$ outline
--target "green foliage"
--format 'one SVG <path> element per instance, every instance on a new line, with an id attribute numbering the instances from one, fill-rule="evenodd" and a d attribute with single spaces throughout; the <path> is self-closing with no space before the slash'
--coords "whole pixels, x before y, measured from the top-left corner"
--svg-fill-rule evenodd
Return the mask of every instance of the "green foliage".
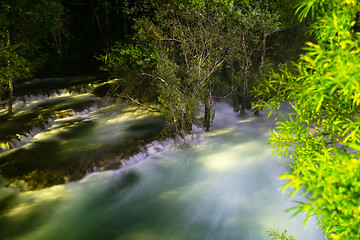
<path id="1" fill-rule="evenodd" d="M 31 71 L 29 63 L 27 62 L 25 58 L 20 55 L 21 53 L 20 48 L 21 50 L 21 46 L 11 46 L 13 45 L 8 46 L 4 44 L 0 44 L 0 82 L 3 84 L 8 84 L 8 80 L 10 76 L 14 79 L 26 78 L 30 75 Z M 8 67 L 9 61 L 8 63 L 9 60 L 12 67 L 10 70 Z M 20 54 L 16 53 L 20 51 Z"/>
<path id="2" fill-rule="evenodd" d="M 256 74 L 262 74 L 263 68 L 265 64 L 266 38 L 270 35 L 280 30 L 281 26 L 279 16 L 274 9 L 270 9 L 270 5 L 263 3 L 266 1 L 251 1 L 247 4 L 233 3 L 226 13 L 223 16 L 223 26 L 227 30 L 223 31 L 224 37 L 222 46 L 227 52 L 225 64 L 227 67 L 227 73 L 233 94 L 233 106 L 235 111 L 239 110 L 238 106 L 238 96 L 241 96 L 241 112 L 245 112 L 245 108 L 249 108 L 253 99 L 253 94 L 249 91 L 258 85 Z"/>
<path id="3" fill-rule="evenodd" d="M 190 130 L 199 108 L 200 103 L 210 95 L 215 80 L 212 75 L 221 65 L 224 54 L 220 52 L 218 39 L 222 37 L 220 19 L 218 14 L 219 6 L 213 1 L 178 1 L 174 3 L 165 3 L 159 7 L 153 16 L 137 18 L 134 27 L 136 31 L 136 43 L 124 46 L 118 44 L 113 47 L 109 54 L 101 57 L 105 65 L 103 69 L 110 71 L 113 77 L 120 77 L 128 95 L 135 95 L 133 85 L 138 85 L 146 79 L 156 90 L 158 102 L 161 106 L 160 110 L 168 121 L 177 129 Z"/>
<path id="4" fill-rule="evenodd" d="M 265 32 L 270 34 L 278 30 L 280 26 L 277 15 L 273 14 L 261 7 L 258 1 L 254 4 L 244 4 L 234 1 L 224 0 L 220 1 L 210 0 L 178 0 L 173 2 L 163 1 L 159 3 L 147 1 L 144 8 L 144 15 L 134 19 L 134 44 L 125 45 L 115 44 L 109 53 L 99 58 L 106 64 L 101 68 L 110 72 L 113 77 L 122 78 L 123 87 L 129 95 L 140 95 L 127 90 L 134 89 L 134 84 L 138 86 L 144 81 L 139 76 L 145 77 L 156 90 L 158 101 L 162 107 L 161 111 L 171 124 L 177 128 L 184 128 L 191 129 L 190 125 L 195 121 L 195 117 L 200 105 L 205 104 L 204 126 L 208 129 L 214 114 L 212 110 L 213 96 L 217 91 L 222 93 L 232 91 L 242 84 L 247 91 L 251 85 L 249 80 L 251 64 L 254 53 L 260 46 Z M 231 68 L 231 84 L 225 83 L 219 76 L 219 70 L 226 68 Z M 132 9 L 129 13 L 136 9 L 135 4 Z M 148 9 L 157 9 L 149 13 Z M 229 86 L 233 89 L 227 89 L 223 86 Z"/>
<path id="5" fill-rule="evenodd" d="M 41 50 L 45 47 L 52 47 L 50 45 L 57 36 L 65 33 L 65 28 L 63 20 L 64 14 L 64 9 L 58 0 L 40 0 L 36 1 L 8 0 L 4 0 L 0 9 L 0 28 L 2 31 L 5 26 L 9 30 L 12 44 L 21 43 L 26 49 L 30 53 L 35 51 L 38 56 Z"/>
<path id="6" fill-rule="evenodd" d="M 307 219 L 311 216 L 317 216 L 320 225 L 329 239 L 360 239 L 360 163 L 359 159 L 360 127 L 360 51 L 359 46 L 360 34 L 353 29 L 360 9 L 358 1 L 349 0 L 345 1 L 335 0 L 328 1 L 314 0 L 306 0 L 301 2 L 297 11 L 301 20 L 311 13 L 316 20 L 312 27 L 316 42 L 307 42 L 306 52 L 290 70 L 285 68 L 279 73 L 273 72 L 264 86 L 261 95 L 265 103 L 271 101 L 273 107 L 279 106 L 278 100 L 291 102 L 294 112 L 284 119 L 272 133 L 271 141 L 278 153 L 290 158 L 293 162 L 291 166 L 294 170 L 290 173 L 284 174 L 281 178 L 290 180 L 284 185 L 284 189 L 293 188 L 293 194 L 302 189 L 307 198 L 305 202 L 296 207 L 297 212 L 307 212 Z"/>
<path id="7" fill-rule="evenodd" d="M 135 70 L 142 69 L 147 69 L 153 67 L 154 62 L 159 59 L 159 54 L 155 52 L 149 53 L 139 48 L 141 46 L 130 44 L 124 44 L 117 42 L 111 48 L 109 54 L 99 56 L 97 59 L 105 63 L 100 69 L 109 72 L 113 77 L 117 77 L 126 75 L 130 73 Z"/>
<path id="8" fill-rule="evenodd" d="M 12 99 L 13 82 L 19 79 L 24 79 L 30 76 L 31 68 L 40 63 L 42 52 L 45 48 L 53 47 L 49 43 L 49 39 L 56 39 L 60 41 L 59 37 L 64 30 L 62 19 L 64 10 L 59 1 L 55 0 L 25 1 L 15 0 L 4 0 L 0 6 L 0 79 L 2 84 L 1 88 L 1 92 L 10 91 L 9 99 Z M 59 51 L 59 44 L 55 48 Z M 8 110 L 11 112 L 11 105 Z"/>
<path id="9" fill-rule="evenodd" d="M 179 67 L 178 65 L 165 58 L 158 64 L 156 74 L 162 77 L 157 77 L 158 81 L 157 82 L 158 100 L 162 107 L 161 112 L 170 124 L 175 127 L 175 130 L 183 129 L 186 130 L 191 130 L 194 118 L 199 109 L 198 99 L 189 92 L 184 89 L 182 85 L 181 80 L 177 75 Z"/>
<path id="10" fill-rule="evenodd" d="M 268 230 L 268 234 L 269 240 L 271 237 L 271 240 L 295 240 L 295 238 L 287 233 L 287 230 L 283 231 L 285 232 L 279 233 L 279 232 L 272 229 L 270 229 Z"/>
<path id="11" fill-rule="evenodd" d="M 118 79 L 118 84 L 109 91 L 122 98 L 144 100 L 152 100 L 157 98 L 156 93 L 156 84 L 151 79 L 151 74 L 154 70 L 160 57 L 159 53 L 152 49 L 150 49 L 140 43 L 136 44 L 124 44 L 117 42 L 111 48 L 107 54 L 98 57 L 96 58 L 104 63 L 100 69 L 108 72 L 112 78 Z"/>

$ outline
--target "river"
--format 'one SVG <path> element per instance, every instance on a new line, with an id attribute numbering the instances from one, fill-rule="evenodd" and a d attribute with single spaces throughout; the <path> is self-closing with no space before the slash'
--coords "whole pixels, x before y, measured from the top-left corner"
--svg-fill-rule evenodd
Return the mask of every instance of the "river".
<path id="1" fill-rule="evenodd" d="M 217 103 L 216 108 L 216 116 L 210 132 L 204 132 L 202 128 L 194 129 L 194 134 L 176 140 L 168 139 L 150 142 L 135 156 L 121 160 L 122 168 L 104 171 L 100 168 L 88 174 L 80 180 L 34 191 L 20 191 L 16 188 L 2 186 L 0 190 L 0 239 L 52 240 L 69 239 L 166 240 L 191 240 L 195 239 L 218 240 L 224 239 L 251 240 L 267 240 L 267 229 L 272 228 L 281 232 L 285 229 L 298 240 L 316 240 L 325 238 L 317 227 L 313 218 L 303 227 L 304 216 L 300 214 L 291 219 L 292 212 L 284 212 L 295 205 L 297 201 L 303 201 L 300 197 L 288 198 L 288 192 L 281 194 L 281 186 L 285 182 L 278 177 L 287 170 L 285 161 L 274 155 L 271 146 L 267 145 L 268 130 L 275 127 L 276 122 L 271 116 L 268 120 L 265 113 L 255 116 L 249 114 L 241 116 L 234 113 L 227 103 Z M 91 131 L 81 131 L 60 148 L 55 149 L 61 153 L 51 155 L 45 145 L 33 151 L 44 151 L 51 159 L 61 156 L 69 156 L 73 159 L 79 156 L 79 149 L 102 148 L 110 144 L 111 149 L 122 146 L 115 142 L 129 137 L 120 130 L 128 125 L 115 123 L 116 128 L 109 128 L 109 123 L 113 127 L 115 116 L 108 113 L 100 115 L 95 108 L 93 115 L 89 111 L 81 114 L 86 120 L 91 119 L 96 123 L 91 126 Z M 134 124 L 140 128 L 135 133 L 142 136 L 139 132 L 147 132 L 153 125 L 139 125 L 143 118 Z M 31 140 L 18 146 L 22 148 L 37 141 Z M 85 154 L 80 157 L 97 157 L 97 155 Z M 48 131 L 39 134 L 51 133 L 51 126 Z M 33 133 L 35 139 L 38 133 Z"/>

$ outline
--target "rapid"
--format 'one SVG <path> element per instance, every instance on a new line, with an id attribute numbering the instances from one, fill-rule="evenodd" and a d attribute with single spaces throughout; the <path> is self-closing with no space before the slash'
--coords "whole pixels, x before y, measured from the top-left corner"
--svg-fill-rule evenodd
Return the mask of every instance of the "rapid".
<path id="1" fill-rule="evenodd" d="M 258 116 L 248 114 L 241 116 L 233 112 L 231 107 L 225 103 L 219 103 L 215 106 L 216 114 L 210 133 L 195 127 L 192 134 L 171 139 L 152 142 L 141 148 L 141 152 L 129 158 L 118 160 L 121 168 L 109 170 L 100 167 L 95 169 L 80 180 L 34 191 L 21 191 L 14 187 L 2 186 L 0 190 L 0 239 L 52 240 L 63 239 L 172 240 L 189 240 L 196 239 L 217 240 L 226 239 L 249 240 L 267 240 L 267 229 L 272 228 L 281 232 L 286 230 L 299 240 L 315 240 L 324 239 L 323 234 L 317 227 L 313 218 L 303 227 L 304 215 L 291 216 L 294 212 L 285 211 L 296 205 L 296 201 L 305 201 L 300 195 L 289 199 L 289 192 L 280 193 L 285 180 L 279 180 L 279 176 L 289 169 L 285 161 L 277 156 L 268 144 L 269 130 L 277 125 L 273 115 L 269 119 L 266 112 Z M 79 131 L 69 142 L 54 150 L 60 152 L 52 153 L 45 149 L 47 145 L 37 142 L 33 155 L 37 157 L 50 153 L 49 160 L 59 157 L 73 159 L 80 157 L 80 149 L 91 149 L 95 147 L 111 151 L 122 146 L 119 142 L 155 127 L 151 123 L 138 125 L 144 118 L 140 117 L 135 124 L 131 125 L 132 132 L 126 131 L 128 119 L 120 118 L 107 112 L 97 103 L 96 107 L 89 107 L 87 111 L 74 113 L 69 117 L 85 119 L 92 130 Z M 52 119 L 53 124 L 46 126 L 46 131 L 36 131 L 23 142 L 14 142 L 14 147 L 25 148 L 39 139 L 56 136 L 51 133 L 61 131 Z M 81 157 L 99 157 L 91 152 Z M 287 110 L 285 106 L 281 111 L 286 114 Z M 45 151 L 38 156 L 37 151 Z M 2 154 L 9 154 L 12 149 Z"/>

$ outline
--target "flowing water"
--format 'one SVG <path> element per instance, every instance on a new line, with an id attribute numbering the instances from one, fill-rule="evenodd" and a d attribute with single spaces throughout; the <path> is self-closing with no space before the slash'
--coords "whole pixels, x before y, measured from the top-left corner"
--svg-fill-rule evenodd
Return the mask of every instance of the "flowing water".
<path id="1" fill-rule="evenodd" d="M 80 81 L 81 85 L 77 86 L 68 85 L 70 89 L 63 89 L 55 90 L 51 88 L 44 91 L 44 86 L 50 86 L 53 81 L 59 85 L 64 79 L 40 79 L 25 85 L 32 89 L 42 89 L 34 95 L 26 95 L 18 97 L 13 104 L 14 113 L 8 117 L 5 109 L 0 111 L 0 174 L 4 177 L 10 178 L 17 186 L 29 190 L 81 179 L 87 173 L 107 169 L 117 169 L 126 163 L 121 158 L 135 153 L 138 146 L 155 139 L 164 126 L 164 121 L 158 115 L 145 112 L 138 108 L 101 98 L 97 94 L 101 95 L 111 86 L 114 81 L 84 84 L 85 80 L 93 80 L 92 76 L 65 79 L 70 85 Z M 26 92 L 26 88 L 21 91 Z"/>
<path id="2" fill-rule="evenodd" d="M 198 129 L 196 134 L 187 137 L 185 144 L 178 145 L 171 140 L 159 142 L 155 141 L 143 148 L 143 152 L 123 162 L 126 166 L 121 169 L 91 173 L 79 181 L 35 191 L 20 192 L 14 188 L 0 188 L 0 239 L 39 239 L 59 240 L 67 239 L 172 240 L 215 239 L 262 240 L 267 239 L 265 231 L 269 228 L 277 229 L 281 232 L 286 229 L 299 240 L 325 239 L 311 218 L 305 229 L 302 223 L 305 216 L 299 215 L 293 218 L 286 210 L 296 205 L 295 199 L 288 199 L 287 194 L 281 194 L 281 187 L 284 182 L 278 178 L 286 169 L 284 161 L 273 155 L 272 147 L 266 144 L 269 130 L 275 126 L 275 121 L 264 116 L 255 117 L 251 115 L 241 116 L 235 115 L 227 104 L 218 104 L 215 118 L 211 131 L 206 133 Z M 124 124 L 116 124 L 117 128 L 109 128 L 109 123 L 113 127 L 114 115 L 101 115 L 89 131 L 81 131 L 74 140 L 65 144 L 53 158 L 60 155 L 76 157 L 79 153 L 75 148 L 90 149 L 93 145 L 103 147 L 119 140 L 119 135 L 126 139 L 128 135 L 119 130 Z M 138 134 L 153 127 L 149 125 L 139 125 Z"/>

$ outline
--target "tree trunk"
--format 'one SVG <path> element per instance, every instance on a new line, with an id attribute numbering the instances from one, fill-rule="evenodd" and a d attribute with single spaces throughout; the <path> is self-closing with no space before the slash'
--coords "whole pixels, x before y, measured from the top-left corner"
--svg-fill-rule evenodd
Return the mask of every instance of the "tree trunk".
<path id="1" fill-rule="evenodd" d="M 8 114 L 11 114 L 12 113 L 13 95 L 13 80 L 11 76 L 9 76 L 9 92 L 8 107 Z"/>
<path id="2" fill-rule="evenodd" d="M 95 7 L 93 7 L 93 12 L 99 29 L 101 37 L 102 38 L 106 48 L 106 50 L 107 52 L 109 48 L 108 43 L 105 32 L 102 25 L 100 20 L 99 15 L 98 15 Z"/>
<path id="3" fill-rule="evenodd" d="M 260 69 L 260 73 L 263 74 L 264 70 L 265 61 L 266 53 L 266 42 L 268 34 L 269 33 L 265 30 L 264 29 L 263 42 L 263 49 L 261 57 Z M 259 115 L 259 109 L 258 107 L 254 109 L 253 112 L 254 115 Z M 259 91 L 260 87 L 260 86 L 258 85 L 257 87 Z"/>
<path id="4" fill-rule="evenodd" d="M 243 114 L 244 114 L 246 109 L 248 109 L 249 105 L 249 101 L 248 80 L 248 74 L 249 64 L 249 60 L 250 59 L 246 58 L 246 62 L 244 76 L 244 82 L 242 88 L 242 97 L 240 113 Z"/>
<path id="5" fill-rule="evenodd" d="M 11 70 L 11 60 L 9 55 L 11 54 L 7 53 L 6 55 L 7 61 L 8 79 L 9 91 L 8 108 L 8 114 L 10 114 L 12 113 L 13 95 L 13 80 Z M 6 35 L 6 39 L 7 51 L 10 51 L 10 43 L 11 45 L 10 38 L 10 34 L 8 29 L 6 28 L 5 27 Z"/>
<path id="6" fill-rule="evenodd" d="M 52 34 L 53 36 L 54 41 L 55 45 L 55 50 L 58 57 L 61 63 L 62 61 L 63 63 L 63 59 L 62 44 L 62 39 L 61 32 L 59 31 L 57 32 Z"/>
<path id="7" fill-rule="evenodd" d="M 242 89 L 242 99 L 240 113 L 243 114 L 245 113 L 245 108 L 246 110 L 249 104 L 248 101 L 248 72 L 250 65 L 250 53 L 249 55 L 246 46 L 246 42 L 244 34 L 242 37 L 242 48 L 245 60 L 244 79 Z"/>
<path id="8" fill-rule="evenodd" d="M 192 109 L 191 108 L 187 103 L 186 107 L 185 112 L 183 116 L 182 125 L 183 125 L 182 128 L 184 130 L 187 132 L 192 130 L 192 120 L 191 113 Z"/>
<path id="9" fill-rule="evenodd" d="M 245 80 L 245 82 L 243 86 L 241 106 L 240 112 L 241 114 L 245 114 L 245 110 L 248 104 L 247 91 L 247 85 L 246 81 L 248 80 Z"/>
<path id="10" fill-rule="evenodd" d="M 238 96 L 239 98 L 237 91 L 238 86 L 236 85 L 238 84 L 235 79 L 235 71 L 234 56 L 233 49 L 231 52 L 231 69 L 230 67 L 231 74 L 230 72 L 231 89 L 232 103 L 234 112 L 238 112 L 239 110 L 239 101 Z"/>
<path id="11" fill-rule="evenodd" d="M 268 34 L 269 33 L 265 30 L 264 29 L 263 42 L 263 49 L 261 57 L 260 69 L 260 73 L 263 74 L 264 70 L 266 54 L 266 42 Z M 259 109 L 258 107 L 253 111 L 254 115 L 259 115 Z M 268 0 L 266 0 L 266 10 L 268 10 Z M 260 87 L 258 84 L 258 89 L 260 89 Z"/>
<path id="12" fill-rule="evenodd" d="M 211 119 L 211 104 L 210 99 L 208 96 L 205 100 L 205 105 L 204 122 L 204 126 L 206 131 L 209 131 L 210 127 Z"/>
<path id="13" fill-rule="evenodd" d="M 265 62 L 266 52 L 266 42 L 268 34 L 268 33 L 265 28 L 263 38 L 263 49 L 261 57 L 260 69 L 260 73 L 263 74 Z M 266 0 L 265 4 L 265 8 L 267 12 L 269 8 L 269 4 L 268 0 Z"/>
<path id="14" fill-rule="evenodd" d="M 234 112 L 239 112 L 239 102 L 238 97 L 239 99 L 238 93 L 237 95 L 234 91 L 234 93 L 232 93 L 232 103 Z"/>
<path id="15" fill-rule="evenodd" d="M 264 70 L 265 61 L 266 53 L 266 44 L 267 36 L 268 34 L 266 30 L 264 31 L 263 42 L 263 49 L 261 57 L 260 69 L 260 73 L 262 74 Z"/>

